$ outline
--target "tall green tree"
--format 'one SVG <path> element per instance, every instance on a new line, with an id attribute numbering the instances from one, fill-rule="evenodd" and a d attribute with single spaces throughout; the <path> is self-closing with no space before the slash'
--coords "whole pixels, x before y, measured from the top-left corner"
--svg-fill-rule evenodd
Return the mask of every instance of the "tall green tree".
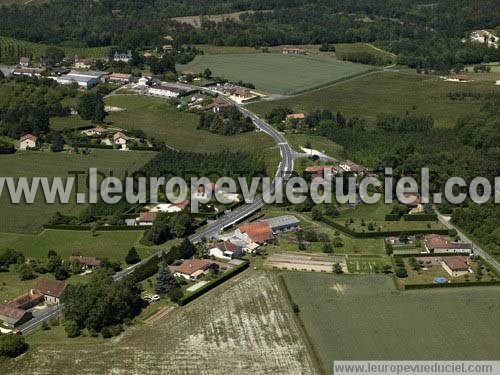
<path id="1" fill-rule="evenodd" d="M 162 261 L 160 264 L 156 281 L 155 288 L 156 293 L 160 295 L 166 295 L 169 291 L 177 286 L 177 282 L 175 278 L 170 271 L 166 262 Z"/>

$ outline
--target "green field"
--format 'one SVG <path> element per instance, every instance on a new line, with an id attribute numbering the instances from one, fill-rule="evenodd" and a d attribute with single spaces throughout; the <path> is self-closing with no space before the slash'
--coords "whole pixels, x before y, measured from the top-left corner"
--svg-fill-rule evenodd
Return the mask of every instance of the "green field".
<path id="1" fill-rule="evenodd" d="M 94 237 L 90 231 L 45 230 L 40 233 L 35 235 L 11 233 L 0 233 L 0 252 L 6 249 L 11 248 L 22 252 L 26 257 L 35 259 L 46 258 L 49 250 L 56 250 L 63 259 L 67 258 L 75 252 L 79 252 L 83 255 L 124 261 L 123 260 L 128 250 L 133 246 L 137 248 L 141 256 L 146 256 L 155 252 L 158 248 L 141 246 L 138 241 L 142 238 L 143 231 L 108 231 L 98 232 Z"/>
<path id="2" fill-rule="evenodd" d="M 385 276 L 336 276 L 331 274 L 315 273 L 287 272 L 283 276 L 292 299 L 300 308 L 299 317 L 323 366 L 325 374 L 332 374 L 332 360 L 498 360 L 500 314 L 496 313 L 500 308 L 500 287 L 464 288 L 397 292 L 391 279 Z"/>
<path id="3" fill-rule="evenodd" d="M 19 152 L 15 154 L 0 155 L 0 168 L 2 176 L 15 177 L 60 177 L 64 179 L 69 176 L 67 171 L 87 171 L 91 167 L 95 167 L 107 175 L 112 170 L 115 176 L 123 176 L 125 171 L 132 172 L 138 170 L 155 154 L 151 152 L 122 152 L 111 150 L 101 150 L 93 149 L 89 155 L 74 155 L 66 153 L 36 152 Z M 2 213 L 0 220 L 0 232 L 30 232 L 37 231 L 57 211 L 68 213 L 78 213 L 85 205 L 76 205 L 75 194 L 73 194 L 69 204 L 62 205 L 58 203 L 46 204 L 43 199 L 43 193 L 40 188 L 33 204 L 12 204 L 5 190 L 0 198 L 0 209 Z M 85 182 L 82 176 L 79 180 L 79 192 L 85 192 Z"/>
<path id="4" fill-rule="evenodd" d="M 370 67 L 362 65 L 339 61 L 329 56 L 287 56 L 277 53 L 235 54 L 205 55 L 197 56 L 190 64 L 177 66 L 179 70 L 189 70 L 195 72 L 201 72 L 207 67 L 211 69 L 214 76 L 218 76 L 231 80 L 240 80 L 253 83 L 257 89 L 266 92 L 280 94 L 291 94 L 304 91 L 327 84 L 340 79 L 367 71 Z"/>
<path id="5" fill-rule="evenodd" d="M 391 265 L 390 257 L 384 256 L 377 256 L 373 255 L 363 256 L 349 255 L 347 258 L 347 266 L 350 273 L 358 274 L 381 273 L 385 265 Z"/>
<path id="6" fill-rule="evenodd" d="M 49 45 L 38 43 L 34 43 L 13 38 L 0 36 L 0 48 L 2 48 L 2 59 L 18 61 L 18 57 L 26 55 L 31 55 L 34 60 L 39 59 L 43 54 Z M 81 57 L 95 58 L 99 58 L 103 59 L 107 57 L 109 47 L 96 47 L 92 48 L 61 46 L 56 46 L 62 49 L 67 57 L 73 57 L 77 55 Z M 14 56 L 9 56 L 7 51 L 12 46 L 14 50 Z M 18 49 L 20 55 L 18 56 Z"/>
<path id="7" fill-rule="evenodd" d="M 344 156 L 344 152 L 342 146 L 324 137 L 308 134 L 303 134 L 297 133 L 295 134 L 287 134 L 286 137 L 287 140 L 294 150 L 298 152 L 305 152 L 300 148 L 305 146 L 309 142 L 313 150 L 317 150 L 329 156 L 340 159 Z"/>
<path id="8" fill-rule="evenodd" d="M 106 118 L 113 126 L 125 129 L 141 129 L 149 136 L 165 141 L 170 146 L 176 149 L 199 152 L 214 152 L 227 150 L 236 151 L 252 151 L 272 147 L 274 144 L 271 138 L 263 133 L 258 134 L 254 132 L 244 133 L 233 136 L 225 136 L 214 134 L 208 131 L 197 129 L 198 121 L 198 116 L 191 113 L 179 111 L 163 99 L 128 95 L 119 95 L 106 98 L 106 105 L 125 108 L 125 111 L 112 113 Z"/>
<path id="9" fill-rule="evenodd" d="M 266 114 L 276 107 L 288 107 L 295 111 L 303 111 L 307 112 L 317 109 L 329 109 L 333 111 L 339 111 L 348 116 L 360 116 L 373 124 L 378 113 L 393 113 L 397 115 L 403 115 L 407 112 L 423 115 L 429 114 L 433 116 L 436 126 L 445 127 L 450 127 L 455 125 L 457 119 L 467 114 L 479 111 L 483 104 L 483 100 L 463 101 L 454 101 L 447 98 L 448 92 L 459 92 L 463 91 L 485 93 L 499 92 L 500 87 L 494 85 L 490 82 L 473 82 L 465 84 L 441 81 L 437 77 L 390 71 L 378 72 L 338 83 L 334 85 L 290 98 L 275 101 L 261 102 L 249 105 L 249 109 L 261 114 Z"/>

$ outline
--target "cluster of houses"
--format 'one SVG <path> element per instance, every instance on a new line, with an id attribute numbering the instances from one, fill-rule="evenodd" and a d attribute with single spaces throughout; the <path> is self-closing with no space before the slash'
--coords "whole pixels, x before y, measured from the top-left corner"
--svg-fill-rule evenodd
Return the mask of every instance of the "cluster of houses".
<path id="1" fill-rule="evenodd" d="M 366 175 L 370 171 L 365 167 L 360 165 L 353 162 L 349 160 L 341 161 L 338 165 L 316 165 L 310 166 L 305 169 L 305 172 L 310 175 L 312 180 L 324 179 L 327 171 L 334 175 L 341 173 L 352 173 L 356 175 Z"/>
<path id="2" fill-rule="evenodd" d="M 184 211 L 188 207 L 190 203 L 187 199 L 183 201 L 178 203 L 160 203 L 152 205 L 146 206 L 147 211 L 142 212 L 141 211 L 137 217 L 128 219 L 125 220 L 127 226 L 152 226 L 159 214 L 164 213 L 178 213 Z"/>
<path id="3" fill-rule="evenodd" d="M 122 150 L 127 150 L 127 146 L 129 142 L 133 139 L 121 131 L 116 131 L 111 136 L 109 129 L 101 127 L 93 127 L 95 128 L 86 129 L 81 131 L 82 134 L 89 137 L 97 137 L 101 138 L 101 143 L 110 146 L 114 146 Z"/>
<path id="4" fill-rule="evenodd" d="M 285 47 L 283 48 L 282 49 L 282 54 L 285 55 L 304 55 L 306 54 L 306 50 L 304 48 L 296 47 Z"/>
<path id="5" fill-rule="evenodd" d="M 247 253 L 256 253 L 259 248 L 274 240 L 275 236 L 283 232 L 300 230 L 300 223 L 298 219 L 290 214 L 282 216 L 259 220 L 255 222 L 244 224 L 240 226 L 231 234 L 219 236 L 219 241 L 214 244 L 208 249 L 209 255 L 215 258 L 227 260 L 239 257 Z"/>
<path id="6" fill-rule="evenodd" d="M 236 85 L 227 82 L 225 83 L 218 83 L 208 87 L 213 91 L 228 97 L 235 102 L 239 104 L 247 102 L 252 100 L 258 97 L 258 95 L 247 88 Z"/>
<path id="7" fill-rule="evenodd" d="M 40 278 L 29 292 L 20 296 L 19 296 L 8 302 L 0 305 L 0 319 L 3 323 L 1 325 L 7 329 L 13 329 L 31 320 L 36 312 L 35 307 L 43 303 L 48 305 L 59 304 L 62 295 L 67 286 L 66 282 L 44 278 Z"/>
<path id="8" fill-rule="evenodd" d="M 498 46 L 500 42 L 500 38 L 492 33 L 486 30 L 474 30 L 476 31 L 472 31 L 469 37 L 472 42 L 480 43 L 484 43 L 488 45 L 490 47 L 494 46 L 492 47 L 498 48 Z"/>

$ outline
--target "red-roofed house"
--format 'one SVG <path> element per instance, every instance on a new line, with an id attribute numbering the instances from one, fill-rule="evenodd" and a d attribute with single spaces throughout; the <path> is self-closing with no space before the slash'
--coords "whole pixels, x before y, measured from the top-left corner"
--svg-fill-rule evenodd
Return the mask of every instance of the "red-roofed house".
<path id="1" fill-rule="evenodd" d="M 94 269 L 100 267 L 102 263 L 102 261 L 98 259 L 93 257 L 79 256 L 70 256 L 70 259 L 69 257 L 70 262 L 77 262 L 81 264 L 84 269 Z"/>
<path id="2" fill-rule="evenodd" d="M 142 212 L 139 214 L 139 218 L 137 220 L 139 225 L 142 226 L 151 226 L 156 219 L 157 217 L 157 213 L 155 212 Z"/>
<path id="3" fill-rule="evenodd" d="M 180 266 L 170 266 L 170 268 L 173 273 L 175 277 L 182 277 L 189 280 L 195 280 L 207 273 L 209 269 L 213 269 L 218 270 L 219 266 L 217 264 L 210 261 L 200 259 L 184 260 Z"/>
<path id="4" fill-rule="evenodd" d="M 442 258 L 441 265 L 452 277 L 456 277 L 461 276 L 470 272 L 470 265 L 467 257 L 463 256 L 446 256 Z"/>
<path id="5" fill-rule="evenodd" d="M 274 238 L 272 228 L 268 223 L 264 222 L 257 222 L 241 225 L 235 232 L 235 236 L 240 239 L 249 243 L 263 244 L 268 242 Z"/>
<path id="6" fill-rule="evenodd" d="M 67 286 L 66 282 L 49 279 L 44 278 L 40 278 L 37 282 L 32 290 L 32 293 L 39 293 L 43 295 L 46 302 L 54 304 L 59 304 L 62 295 Z"/>
<path id="7" fill-rule="evenodd" d="M 287 120 L 304 120 L 305 118 L 305 117 L 304 113 L 296 113 L 292 114 L 288 114 L 286 117 Z"/>
<path id="8" fill-rule="evenodd" d="M 21 135 L 19 149 L 22 150 L 33 149 L 37 147 L 38 145 L 38 137 L 34 135 L 30 134 L 26 134 L 22 136 Z"/>
<path id="9" fill-rule="evenodd" d="M 471 244 L 467 243 L 458 242 L 450 241 L 441 235 L 432 234 L 425 236 L 424 241 L 425 246 L 426 250 L 430 253 L 463 253 L 472 254 L 472 248 Z"/>
<path id="10" fill-rule="evenodd" d="M 7 303 L 9 306 L 25 310 L 37 305 L 43 301 L 45 297 L 41 293 L 34 291 L 30 291 L 29 293 L 19 296 Z"/>

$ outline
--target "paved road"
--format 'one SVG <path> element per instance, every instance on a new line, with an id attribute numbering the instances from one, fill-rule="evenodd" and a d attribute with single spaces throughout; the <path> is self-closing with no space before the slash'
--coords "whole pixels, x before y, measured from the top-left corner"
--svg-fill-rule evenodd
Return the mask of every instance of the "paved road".
<path id="1" fill-rule="evenodd" d="M 58 315 L 62 310 L 62 305 L 56 305 L 54 306 L 49 306 L 42 312 L 40 314 L 21 326 L 19 328 L 23 335 L 29 333 L 35 329 L 41 324 L 46 321 Z"/>
<path id="2" fill-rule="evenodd" d="M 282 184 L 289 178 L 293 170 L 293 162 L 295 153 L 291 148 L 282 134 L 252 112 L 238 104 L 234 103 L 239 110 L 246 116 L 251 118 L 256 127 L 273 138 L 273 139 L 280 148 L 281 160 L 269 192 L 264 192 L 262 197 L 258 197 L 251 203 L 243 205 L 220 217 L 215 221 L 205 226 L 189 237 L 190 241 L 194 243 L 199 243 L 204 238 L 210 238 L 219 234 L 226 228 L 240 221 L 249 216 L 265 205 L 263 197 L 274 193 L 277 189 L 281 188 Z M 122 279 L 133 272 L 135 268 L 152 258 L 160 254 L 160 252 L 130 267 L 115 274 L 113 278 L 117 281 Z M 214 95 L 214 92 L 202 87 L 201 90 Z M 184 85 L 186 87 L 193 87 Z"/>
<path id="3" fill-rule="evenodd" d="M 461 239 L 463 241 L 471 243 L 473 246 L 474 253 L 478 255 L 484 259 L 492 266 L 498 271 L 500 271 L 500 263 L 489 254 L 480 247 L 466 236 L 463 232 L 451 223 L 450 217 L 438 213 L 438 220 L 448 228 L 456 230 L 458 235 Z"/>

